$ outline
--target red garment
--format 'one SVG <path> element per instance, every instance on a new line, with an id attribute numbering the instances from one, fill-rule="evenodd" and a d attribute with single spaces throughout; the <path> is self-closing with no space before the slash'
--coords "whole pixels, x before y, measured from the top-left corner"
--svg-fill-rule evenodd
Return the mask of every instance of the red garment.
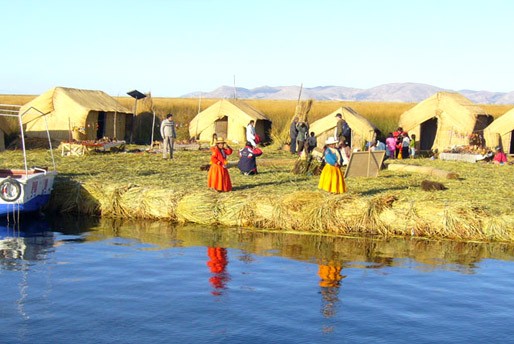
<path id="1" fill-rule="evenodd" d="M 212 286 L 217 290 L 222 289 L 226 289 L 226 283 L 231 279 L 228 275 L 225 270 L 227 265 L 228 265 L 227 252 L 225 248 L 217 247 L 208 247 L 208 255 L 210 259 L 207 263 L 208 267 L 210 268 L 210 272 L 214 274 L 209 280 Z M 219 292 L 212 292 L 216 295 L 219 295 Z"/>
<path id="2" fill-rule="evenodd" d="M 503 152 L 497 152 L 494 157 L 493 160 L 499 163 L 506 163 L 507 161 L 507 157 L 505 153 Z"/>
<path id="3" fill-rule="evenodd" d="M 212 153 L 210 161 L 211 165 L 208 174 L 208 187 L 213 188 L 218 191 L 232 191 L 232 186 L 230 176 L 227 167 L 227 156 L 232 154 L 233 150 L 230 148 L 225 148 L 219 149 L 216 145 L 210 148 Z"/>

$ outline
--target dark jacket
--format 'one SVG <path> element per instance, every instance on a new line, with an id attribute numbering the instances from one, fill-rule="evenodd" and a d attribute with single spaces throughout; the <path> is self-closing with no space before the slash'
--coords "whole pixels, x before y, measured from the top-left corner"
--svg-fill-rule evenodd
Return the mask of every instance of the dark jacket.
<path id="1" fill-rule="evenodd" d="M 251 173 L 257 173 L 256 157 L 262 155 L 262 150 L 258 148 L 253 148 L 250 146 L 246 146 L 239 151 L 240 159 L 238 163 L 238 167 L 242 173 L 250 174 Z"/>

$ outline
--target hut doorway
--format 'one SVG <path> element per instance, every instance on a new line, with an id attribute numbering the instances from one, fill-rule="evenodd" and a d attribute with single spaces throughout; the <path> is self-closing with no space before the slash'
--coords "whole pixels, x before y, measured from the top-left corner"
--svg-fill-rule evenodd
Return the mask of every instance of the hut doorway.
<path id="1" fill-rule="evenodd" d="M 264 143 L 269 143 L 271 140 L 271 134 L 270 136 L 271 128 L 271 121 L 269 121 L 257 120 L 256 123 L 255 128 L 257 135 L 261 138 L 261 142 Z"/>
<path id="2" fill-rule="evenodd" d="M 420 124 L 420 150 L 431 150 L 434 143 L 437 132 L 438 125 L 438 121 L 436 117 L 434 117 Z"/>
<path id="3" fill-rule="evenodd" d="M 215 133 L 216 133 L 218 137 L 222 137 L 226 139 L 227 138 L 228 128 L 228 118 L 229 117 L 225 116 L 220 119 L 216 120 L 214 124 L 215 124 Z"/>
<path id="4" fill-rule="evenodd" d="M 106 115 L 104 111 L 100 111 L 98 114 L 97 123 L 96 130 L 97 128 L 96 135 L 96 139 L 100 139 L 104 137 L 105 135 L 105 127 Z"/>

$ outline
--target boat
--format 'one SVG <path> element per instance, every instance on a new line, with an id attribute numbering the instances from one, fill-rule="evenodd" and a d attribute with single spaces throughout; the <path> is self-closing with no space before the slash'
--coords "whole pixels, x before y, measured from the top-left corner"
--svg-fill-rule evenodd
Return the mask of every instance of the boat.
<path id="1" fill-rule="evenodd" d="M 43 115 L 46 123 L 46 114 L 33 107 L 31 107 L 20 114 L 20 106 L 0 104 L 0 117 L 16 117 L 20 128 L 23 158 L 23 168 L 6 168 L 0 169 L 0 215 L 27 213 L 40 211 L 42 207 L 46 205 L 50 199 L 51 193 L 53 189 L 54 180 L 57 175 L 55 160 L 53 154 L 52 145 L 48 128 L 46 130 L 48 139 L 50 155 L 52 160 L 53 167 L 52 171 L 45 167 L 28 167 L 24 131 L 24 124 Z"/>

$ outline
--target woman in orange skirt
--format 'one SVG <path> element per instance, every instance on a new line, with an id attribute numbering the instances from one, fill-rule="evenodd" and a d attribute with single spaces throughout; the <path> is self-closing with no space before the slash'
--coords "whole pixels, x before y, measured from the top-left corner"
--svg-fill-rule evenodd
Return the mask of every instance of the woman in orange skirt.
<path id="1" fill-rule="evenodd" d="M 340 168 L 343 162 L 342 154 L 336 147 L 337 140 L 333 137 L 329 137 L 325 144 L 324 158 L 326 163 L 321 173 L 319 181 L 318 188 L 333 193 L 343 193 L 347 191 L 347 189 L 343 174 Z"/>
<path id="2" fill-rule="evenodd" d="M 227 167 L 227 156 L 232 154 L 233 150 L 227 145 L 224 139 L 220 137 L 216 141 L 216 145 L 211 147 L 211 151 L 210 166 L 208 174 L 208 187 L 216 190 L 222 192 L 232 191 L 232 186 L 229 173 Z"/>

